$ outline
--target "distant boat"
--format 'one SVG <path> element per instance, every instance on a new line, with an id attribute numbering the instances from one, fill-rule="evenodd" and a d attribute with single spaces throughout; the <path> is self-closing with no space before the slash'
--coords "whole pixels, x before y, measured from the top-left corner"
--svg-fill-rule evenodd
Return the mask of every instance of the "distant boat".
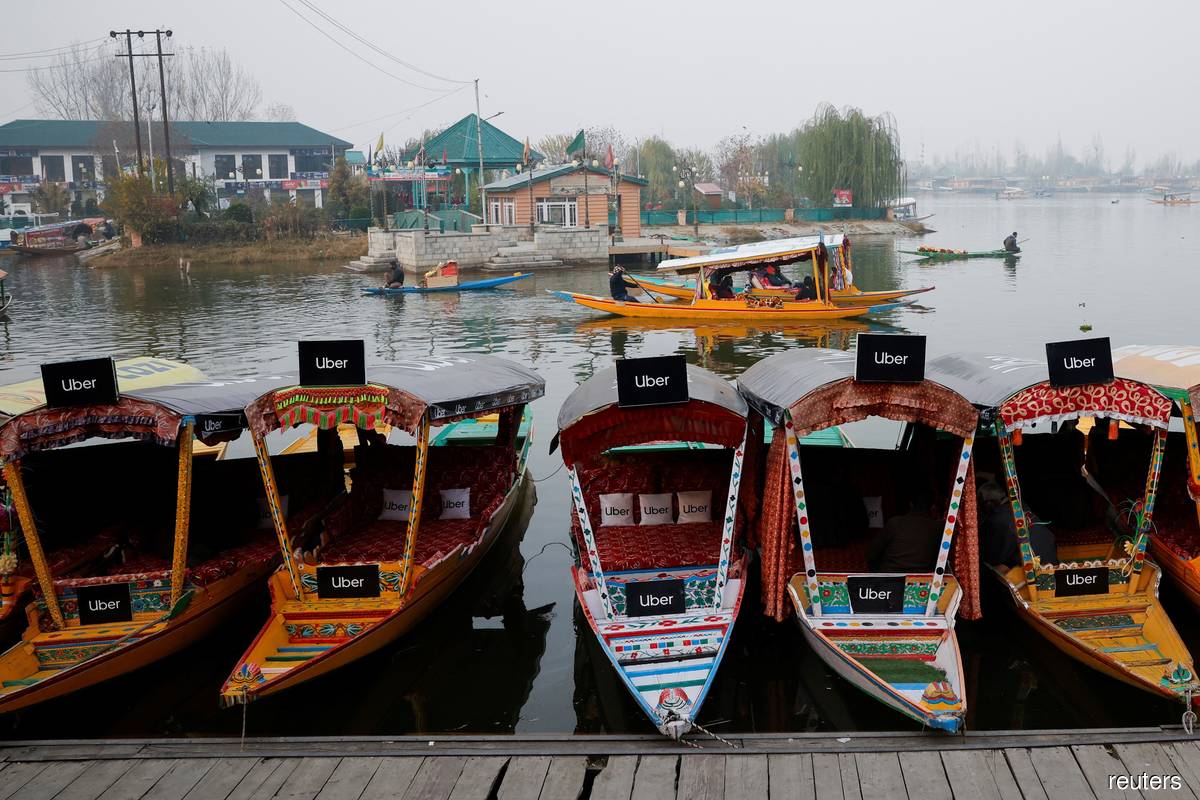
<path id="1" fill-rule="evenodd" d="M 68 255 L 90 248 L 97 231 L 106 221 L 104 217 L 95 217 L 75 220 L 68 220 L 51 224 L 27 228 L 12 232 L 10 246 L 13 251 L 24 255 L 43 256 Z"/>
<path id="2" fill-rule="evenodd" d="M 1042 188 L 1034 190 L 1034 196 L 1039 198 L 1048 197 L 1052 197 L 1054 193 L 1051 189 Z"/>
<path id="3" fill-rule="evenodd" d="M 1191 192 L 1164 192 L 1162 198 L 1147 198 L 1153 203 L 1163 205 L 1190 205 L 1200 203 L 1200 200 L 1191 199 Z"/>
<path id="4" fill-rule="evenodd" d="M 1009 187 L 996 194 L 996 199 L 1010 200 L 1027 198 L 1028 194 L 1025 190 L 1018 187 Z"/>
<path id="5" fill-rule="evenodd" d="M 1118 204 L 1120 203 L 1120 199 L 1118 198 L 1112 198 L 1110 201 L 1111 204 Z"/>

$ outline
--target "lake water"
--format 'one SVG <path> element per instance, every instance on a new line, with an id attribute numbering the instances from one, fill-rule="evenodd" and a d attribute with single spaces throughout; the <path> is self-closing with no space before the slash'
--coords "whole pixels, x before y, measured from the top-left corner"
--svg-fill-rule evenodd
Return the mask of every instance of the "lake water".
<path id="1" fill-rule="evenodd" d="M 385 359 L 485 351 L 530 364 L 547 380 L 546 396 L 533 404 L 536 432 L 529 470 L 537 482 L 524 514 L 470 582 L 423 627 L 393 648 L 247 709 L 249 735 L 312 735 L 462 732 L 652 732 L 583 631 L 568 578 L 570 501 L 559 455 L 546 454 L 558 407 L 576 384 L 618 357 L 684 353 L 688 359 L 731 379 L 771 352 L 806 346 L 851 347 L 855 332 L 873 329 L 927 334 L 931 351 L 983 348 L 1038 358 L 1046 341 L 1078 337 L 1083 323 L 1119 343 L 1197 342 L 1194 302 L 1200 295 L 1200 209 L 1156 207 L 1139 197 L 1088 196 L 1002 201 L 986 197 L 923 195 L 918 202 L 938 232 L 922 238 L 858 237 L 855 241 L 856 282 L 865 289 L 936 285 L 916 306 L 884 314 L 871 322 L 769 329 L 649 324 L 609 319 L 554 298 L 547 288 L 606 293 L 603 267 L 542 273 L 505 291 L 390 298 L 360 296 L 358 289 L 378 278 L 344 271 L 340 264 L 195 266 L 184 276 L 170 263 L 154 269 L 92 270 L 69 263 L 0 261 L 18 301 L 0 327 L 0 383 L 4 370 L 82 356 L 147 354 L 189 361 L 213 377 L 293 369 L 297 338 L 364 338 L 369 356 Z M 981 624 L 960 624 L 973 729 L 1134 725 L 1178 722 L 1177 708 L 1087 670 L 1024 629 L 999 602 Z M 0 733 L 14 737 L 122 735 L 237 735 L 243 711 L 217 709 L 217 688 L 267 616 L 265 592 L 224 634 L 135 674 L 0 720 Z M 720 731 L 912 729 L 912 723 L 865 697 L 831 674 L 803 643 L 795 624 L 766 624 L 749 592 L 738 630 L 700 720 Z M 977 250 L 996 248 L 1013 229 L 1027 242 L 1017 263 L 989 259 L 920 266 L 896 251 L 925 244 Z M 1167 607 L 1195 653 L 1200 653 L 1200 629 L 1192 609 L 1164 586 Z"/>

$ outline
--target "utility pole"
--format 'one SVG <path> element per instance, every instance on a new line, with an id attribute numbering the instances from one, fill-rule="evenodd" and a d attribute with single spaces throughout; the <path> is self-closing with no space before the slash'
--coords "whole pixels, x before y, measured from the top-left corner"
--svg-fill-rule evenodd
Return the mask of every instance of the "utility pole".
<path id="1" fill-rule="evenodd" d="M 117 57 L 129 59 L 135 138 L 138 154 L 138 175 L 142 174 L 142 153 L 136 84 L 133 58 L 138 57 L 157 58 L 159 63 L 161 98 L 169 191 L 173 194 L 174 186 L 169 135 L 169 123 L 163 57 L 173 57 L 174 53 L 162 53 L 162 36 L 169 38 L 174 34 L 171 30 L 135 31 L 128 29 L 124 31 L 110 31 L 110 37 L 115 38 L 123 34 L 127 41 L 127 55 Z M 157 53 L 143 53 L 133 54 L 132 49 L 132 37 L 135 33 L 140 38 L 144 38 L 148 32 L 156 36 Z"/>
<path id="2" fill-rule="evenodd" d="M 137 172 L 141 177 L 143 156 L 142 152 L 136 82 L 132 49 L 132 37 L 133 31 L 127 29 L 122 33 L 126 36 L 127 44 L 127 55 L 118 57 L 128 57 L 129 65 L 133 114 L 133 124 L 137 154 Z M 116 31 L 110 31 L 110 38 L 115 39 L 120 34 Z M 138 31 L 139 38 L 145 33 Z"/>
<path id="3" fill-rule="evenodd" d="M 166 157 L 166 162 L 168 191 L 172 196 L 174 193 L 174 179 L 169 130 L 168 103 L 165 85 L 164 55 L 172 55 L 162 53 L 162 37 L 164 33 L 167 38 L 172 37 L 172 30 L 163 31 L 155 30 L 158 64 L 160 76 L 160 90 L 162 109 L 163 128 Z"/>
<path id="4" fill-rule="evenodd" d="M 485 224 L 485 230 L 491 230 L 487 226 L 489 222 L 486 201 L 486 190 L 484 186 L 484 151 L 482 141 L 482 121 L 479 94 L 479 80 L 477 77 L 474 81 L 474 88 L 476 107 L 477 135 L 477 141 L 479 164 L 479 186 L 481 201 L 481 215 Z"/>

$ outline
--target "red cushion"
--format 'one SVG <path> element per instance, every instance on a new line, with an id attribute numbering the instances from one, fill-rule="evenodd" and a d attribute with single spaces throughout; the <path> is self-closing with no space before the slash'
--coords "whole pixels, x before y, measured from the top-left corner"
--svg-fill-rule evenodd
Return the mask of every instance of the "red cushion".
<path id="1" fill-rule="evenodd" d="M 202 587 L 233 574 L 244 567 L 256 563 L 273 564 L 280 560 L 279 544 L 275 535 L 270 532 L 256 532 L 252 540 L 242 545 L 220 553 L 189 570 L 189 577 L 194 584 Z"/>
<path id="2" fill-rule="evenodd" d="M 602 568 L 607 571 L 655 569 L 716 564 L 719 559 L 721 539 L 721 522 L 643 526 L 611 526 L 594 528 Z M 577 525 L 575 527 L 581 552 L 587 552 Z"/>

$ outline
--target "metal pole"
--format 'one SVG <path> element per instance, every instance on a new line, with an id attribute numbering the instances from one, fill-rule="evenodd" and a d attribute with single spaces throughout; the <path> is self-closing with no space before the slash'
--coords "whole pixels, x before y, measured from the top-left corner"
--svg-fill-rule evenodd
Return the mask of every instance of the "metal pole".
<path id="1" fill-rule="evenodd" d="M 155 30 L 157 53 L 160 76 L 160 90 L 162 109 L 163 130 L 166 156 L 166 161 L 168 192 L 174 195 L 174 180 L 169 131 L 168 103 L 165 85 L 165 77 L 161 39 L 162 31 Z M 169 39 L 172 35 L 172 31 L 164 31 Z"/>
<path id="2" fill-rule="evenodd" d="M 584 201 L 585 223 L 585 228 L 590 229 L 590 205 L 588 187 L 588 167 L 586 146 L 583 152 L 584 190 Z"/>
<path id="3" fill-rule="evenodd" d="M 535 234 L 536 209 L 534 200 L 533 183 L 533 172 L 530 163 L 526 163 L 525 167 L 527 174 L 529 185 L 530 219 L 530 230 L 531 234 Z"/>
<path id="4" fill-rule="evenodd" d="M 127 40 L 127 56 L 129 63 L 134 130 L 137 155 L 137 167 L 138 175 L 142 176 L 142 167 L 143 157 L 140 133 L 140 124 L 134 67 L 134 57 L 132 51 L 132 31 L 128 29 L 123 32 Z M 110 38 L 118 37 L 118 32 L 110 30 Z"/>
<path id="5" fill-rule="evenodd" d="M 477 77 L 474 81 L 474 87 L 476 107 L 477 135 L 477 141 L 479 164 L 479 185 L 481 201 L 481 214 L 484 220 L 486 230 L 489 223 L 486 201 L 486 190 L 484 186 L 484 153 L 482 141 L 482 121 L 479 96 L 479 80 Z"/>

